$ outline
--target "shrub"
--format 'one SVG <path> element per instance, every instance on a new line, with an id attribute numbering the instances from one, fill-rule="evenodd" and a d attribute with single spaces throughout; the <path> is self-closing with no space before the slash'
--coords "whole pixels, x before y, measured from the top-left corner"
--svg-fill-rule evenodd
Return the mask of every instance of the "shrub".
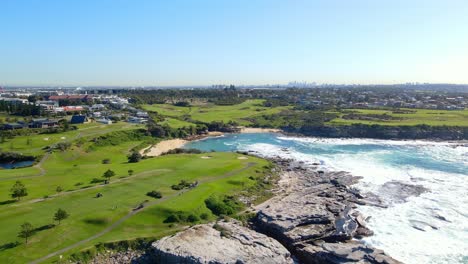
<path id="1" fill-rule="evenodd" d="M 188 215 L 187 220 L 188 222 L 192 223 L 200 221 L 200 219 L 197 215 L 193 214 L 189 214 L 191 215 Z"/>
<path id="2" fill-rule="evenodd" d="M 154 198 L 158 199 L 162 198 L 162 196 L 161 192 L 153 190 L 153 191 L 148 192 L 146 195 Z"/>
<path id="3" fill-rule="evenodd" d="M 142 157 L 142 155 L 138 152 L 137 151 L 133 151 L 128 157 L 128 162 L 131 163 L 136 163 L 140 161 Z"/>
<path id="4" fill-rule="evenodd" d="M 102 164 L 110 164 L 111 163 L 110 159 L 103 159 L 102 162 Z"/>
<path id="5" fill-rule="evenodd" d="M 200 216 L 201 219 L 206 220 L 209 218 L 209 214 L 205 213 L 202 213 Z"/>
<path id="6" fill-rule="evenodd" d="M 211 210 L 213 214 L 220 216 L 221 215 L 231 215 L 242 208 L 243 206 L 235 197 L 231 196 L 227 196 L 221 197 L 212 196 L 205 200 L 205 204 L 207 208 Z"/>

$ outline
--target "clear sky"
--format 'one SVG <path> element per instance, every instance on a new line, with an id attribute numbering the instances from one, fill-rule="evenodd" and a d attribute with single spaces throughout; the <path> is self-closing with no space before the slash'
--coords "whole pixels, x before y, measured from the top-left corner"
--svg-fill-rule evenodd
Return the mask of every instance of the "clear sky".
<path id="1" fill-rule="evenodd" d="M 290 81 L 303 81 L 325 83 L 400 83 L 405 82 L 468 83 L 468 0 L 190 0 L 147 0 L 0 0 L 0 85 L 192 85 L 286 83 Z"/>

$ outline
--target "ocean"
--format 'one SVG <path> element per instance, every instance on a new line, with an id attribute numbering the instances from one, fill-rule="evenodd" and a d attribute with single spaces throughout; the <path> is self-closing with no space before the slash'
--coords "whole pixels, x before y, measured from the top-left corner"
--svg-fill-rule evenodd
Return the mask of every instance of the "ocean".
<path id="1" fill-rule="evenodd" d="M 370 206 L 359 206 L 358 208 L 365 216 L 371 216 L 368 225 L 375 235 L 364 240 L 364 242 L 383 250 L 393 257 L 406 263 L 468 263 L 468 144 L 442 142 L 380 140 L 368 139 L 337 139 L 298 137 L 293 137 L 272 133 L 259 133 L 257 134 L 232 134 L 190 142 L 183 147 L 188 148 L 195 148 L 206 151 L 253 151 L 258 155 L 265 157 L 273 157 L 278 156 L 302 161 L 306 164 L 320 163 L 320 170 L 340 170 L 349 172 L 356 176 L 363 176 L 362 180 L 355 186 L 363 192 L 371 192 L 379 196 L 389 207 L 385 208 Z M 399 190 L 395 183 L 403 184 L 402 186 L 419 186 L 426 191 L 421 194 L 407 197 L 401 194 L 408 190 Z"/>

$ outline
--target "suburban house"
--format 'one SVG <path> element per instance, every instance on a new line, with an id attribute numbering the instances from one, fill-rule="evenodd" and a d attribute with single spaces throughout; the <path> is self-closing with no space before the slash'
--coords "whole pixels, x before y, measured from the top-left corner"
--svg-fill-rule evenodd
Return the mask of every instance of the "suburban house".
<path id="1" fill-rule="evenodd" d="M 129 117 L 127 120 L 127 122 L 137 124 L 142 124 L 147 123 L 148 120 L 143 118 L 135 117 Z"/>
<path id="2" fill-rule="evenodd" d="M 49 128 L 58 127 L 58 123 L 56 120 L 44 119 L 34 119 L 29 123 L 29 127 L 32 128 Z"/>
<path id="3" fill-rule="evenodd" d="M 27 127 L 27 124 L 26 124 L 22 122 L 17 122 L 15 123 L 11 123 L 3 124 L 3 125 L 2 129 L 7 130 L 21 129 Z"/>
<path id="4" fill-rule="evenodd" d="M 102 119 L 100 119 L 96 120 L 96 122 L 104 124 L 112 124 L 112 121 L 104 118 Z"/>
<path id="5" fill-rule="evenodd" d="M 84 115 L 76 115 L 72 116 L 72 117 L 70 121 L 70 124 L 81 124 L 86 123 L 88 122 L 88 118 Z"/>

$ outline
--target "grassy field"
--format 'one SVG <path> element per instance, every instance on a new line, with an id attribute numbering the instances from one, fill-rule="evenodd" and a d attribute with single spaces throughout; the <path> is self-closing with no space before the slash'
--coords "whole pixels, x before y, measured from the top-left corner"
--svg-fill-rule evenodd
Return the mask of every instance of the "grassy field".
<path id="1" fill-rule="evenodd" d="M 204 122 L 221 121 L 227 122 L 232 120 L 237 122 L 242 125 L 247 125 L 251 123 L 245 118 L 266 114 L 267 115 L 277 113 L 288 108 L 286 107 L 279 107 L 271 108 L 262 106 L 263 100 L 248 100 L 240 104 L 226 106 L 222 106 L 210 104 L 203 106 L 181 107 L 165 104 L 144 105 L 143 108 L 148 111 L 153 111 L 165 116 L 179 118 L 185 115 L 189 115 L 192 119 Z"/>
<path id="2" fill-rule="evenodd" d="M 163 125 L 168 125 L 173 128 L 177 128 L 188 127 L 192 126 L 195 124 L 185 121 L 174 118 L 167 117 L 164 121 L 158 123 L 158 124 Z"/>
<path id="3" fill-rule="evenodd" d="M 348 109 L 344 111 L 352 111 L 359 115 L 381 115 L 386 114 L 398 119 L 396 120 L 364 120 L 346 119 L 340 118 L 344 115 L 341 112 L 341 117 L 331 121 L 330 124 L 339 125 L 346 125 L 359 123 L 364 124 L 376 124 L 393 126 L 402 125 L 416 125 L 423 124 L 435 126 L 440 126 L 444 125 L 449 126 L 468 126 L 468 110 L 459 110 L 455 111 L 445 110 L 410 109 L 401 109 L 409 112 L 407 113 L 395 113 L 391 110 L 363 109 Z"/>
<path id="4" fill-rule="evenodd" d="M 10 152 L 10 151 L 22 153 L 26 155 L 39 155 L 43 153 L 42 148 L 61 142 L 67 142 L 82 138 L 100 135 L 115 131 L 127 130 L 131 129 L 142 128 L 145 126 L 122 122 L 112 124 L 108 125 L 97 123 L 91 123 L 79 125 L 77 130 L 71 130 L 63 133 L 47 134 L 39 134 L 28 136 L 20 136 L 8 139 L 4 143 L 0 143 L 0 150 Z"/>
<path id="5" fill-rule="evenodd" d="M 162 222 L 174 211 L 182 211 L 195 214 L 208 213 L 213 218 L 203 201 L 212 194 L 223 194 L 236 193 L 256 183 L 248 177 L 261 175 L 268 161 L 252 157 L 246 160 L 238 158 L 241 154 L 229 153 L 210 153 L 211 159 L 201 159 L 204 154 L 196 155 L 171 155 L 143 160 L 137 163 L 127 163 L 128 150 L 142 142 L 135 141 L 112 146 L 88 148 L 92 142 L 87 142 L 80 146 L 75 145 L 65 152 L 56 151 L 51 154 L 40 164 L 35 167 L 0 171 L 0 225 L 4 227 L 0 231 L 0 263 L 25 263 L 70 246 L 74 248 L 59 254 L 67 256 L 71 253 L 98 243 L 142 237 L 157 237 L 165 235 L 178 229 L 179 225 L 172 226 Z M 28 188 L 28 196 L 19 201 L 13 201 L 9 195 L 9 190 L 16 180 L 20 180 Z M 27 245 L 17 237 L 20 225 L 26 221 L 30 222 L 38 229 Z M 201 182 L 196 188 L 183 192 L 174 191 L 169 187 L 181 180 Z M 48 227 L 53 223 L 53 214 L 59 208 L 65 209 L 71 216 L 59 225 Z M 115 170 L 116 174 L 111 180 L 110 184 L 92 183 L 93 178 L 100 178 L 107 169 Z M 100 126 L 87 125 L 86 136 L 97 135 L 107 130 Z M 76 137 L 79 130 L 55 135 L 53 141 L 60 141 L 62 137 L 71 138 Z M 159 200 L 146 196 L 147 191 L 157 190 L 163 193 L 163 199 Z M 141 203 L 147 204 L 141 211 L 131 211 Z M 40 149 L 44 143 L 37 138 L 39 142 L 33 147 Z M 61 186 L 64 191 L 56 195 L 56 186 Z M 27 140 L 23 137 L 14 138 L 19 143 Z M 109 159 L 111 164 L 102 164 L 102 159 Z M 59 255 L 45 261 L 47 263 L 57 259 Z M 94 198 L 98 192 L 104 195 L 100 198 Z M 133 175 L 128 176 L 128 170 L 134 170 Z M 128 129 L 123 124 L 117 129 Z M 90 240 L 96 233 L 101 235 Z M 35 150 L 30 153 L 39 153 Z"/>

